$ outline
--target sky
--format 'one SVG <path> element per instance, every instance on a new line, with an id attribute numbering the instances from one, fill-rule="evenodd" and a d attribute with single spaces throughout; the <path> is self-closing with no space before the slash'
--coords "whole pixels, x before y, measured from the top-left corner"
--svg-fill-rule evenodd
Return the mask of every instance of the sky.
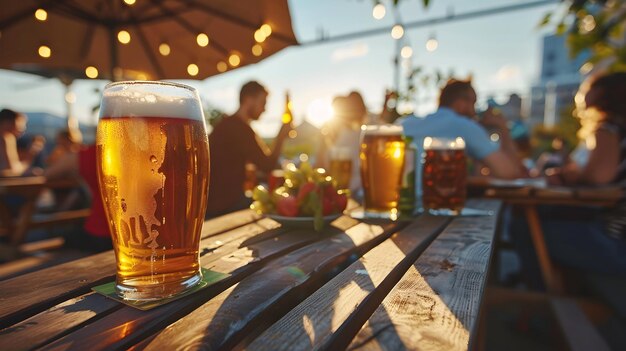
<path id="1" fill-rule="evenodd" d="M 319 127 L 327 117 L 325 111 L 334 96 L 344 95 L 355 89 L 362 94 L 369 110 L 374 113 L 381 111 L 385 89 L 393 88 L 394 76 L 393 60 L 397 44 L 388 31 L 380 34 L 350 40 L 314 45 L 292 46 L 256 64 L 247 66 L 199 81 L 180 81 L 197 88 L 204 103 L 230 114 L 237 109 L 239 87 L 250 79 L 261 81 L 270 91 L 266 112 L 252 127 L 263 137 L 273 137 L 278 130 L 283 109 L 285 90 L 290 92 L 296 124 L 306 119 Z M 429 73 L 439 70 L 445 72 L 453 71 L 458 78 L 466 78 L 470 73 L 481 101 L 492 95 L 504 103 L 509 94 L 515 92 L 525 97 L 539 77 L 542 38 L 550 29 L 538 30 L 537 25 L 545 13 L 558 8 L 555 4 L 467 20 L 462 20 L 406 30 L 402 43 L 411 47 L 414 53 L 410 59 L 403 59 L 401 73 L 405 74 L 407 66 L 418 67 Z M 327 37 L 385 27 L 390 27 L 396 23 L 389 0 L 383 0 L 387 10 L 384 18 L 377 20 L 372 17 L 373 0 L 289 0 L 293 28 L 299 43 L 306 43 L 318 39 L 322 30 Z M 26 112 L 47 112 L 62 116 L 66 115 L 65 88 L 59 81 L 0 69 L 0 106 Z M 402 23 L 444 16 L 451 11 L 456 14 L 497 7 L 530 2 L 521 0 L 433 0 L 428 8 L 424 8 L 421 0 L 404 0 L 397 9 Z M 73 83 L 71 88 L 77 98 L 72 111 L 81 123 L 94 124 L 98 120 L 91 109 L 99 104 L 100 96 L 98 91 L 108 82 L 99 80 L 80 80 Z M 417 114 L 422 115 L 436 110 L 437 92 L 435 86 L 421 86 L 413 106 Z M 438 49 L 428 53 L 424 44 L 431 37 L 437 38 Z M 402 78 L 402 89 L 407 80 Z"/>

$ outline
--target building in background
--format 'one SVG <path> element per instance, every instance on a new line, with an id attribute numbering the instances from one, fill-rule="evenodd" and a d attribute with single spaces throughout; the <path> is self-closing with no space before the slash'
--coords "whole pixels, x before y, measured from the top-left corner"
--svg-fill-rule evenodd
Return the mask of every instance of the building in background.
<path id="1" fill-rule="evenodd" d="M 582 53 L 575 58 L 571 58 L 565 41 L 567 37 L 556 35 L 548 35 L 543 38 L 543 43 L 541 69 L 539 80 L 531 89 L 529 115 L 529 123 L 531 127 L 538 124 L 543 124 L 548 127 L 553 126 L 559 122 L 559 117 L 562 111 L 572 106 L 575 94 L 583 78 L 584 78 L 579 69 L 589 57 L 589 52 Z"/>

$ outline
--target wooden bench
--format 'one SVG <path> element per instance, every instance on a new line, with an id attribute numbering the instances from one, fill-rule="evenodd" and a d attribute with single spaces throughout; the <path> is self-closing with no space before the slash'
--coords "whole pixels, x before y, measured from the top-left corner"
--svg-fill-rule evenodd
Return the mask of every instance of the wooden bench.
<path id="1" fill-rule="evenodd" d="M 0 179 L 0 195 L 18 196 L 22 203 L 15 216 L 11 215 L 15 210 L 14 205 L 5 203 L 0 201 L 0 233 L 8 236 L 9 242 L 12 246 L 16 247 L 23 243 L 25 239 L 27 231 L 38 228 L 51 228 L 76 222 L 85 218 L 90 214 L 90 208 L 46 213 L 38 213 L 36 207 L 39 196 L 44 189 L 69 189 L 78 187 L 81 183 L 77 180 L 46 181 L 45 177 L 20 177 L 18 178 L 8 178 Z"/>

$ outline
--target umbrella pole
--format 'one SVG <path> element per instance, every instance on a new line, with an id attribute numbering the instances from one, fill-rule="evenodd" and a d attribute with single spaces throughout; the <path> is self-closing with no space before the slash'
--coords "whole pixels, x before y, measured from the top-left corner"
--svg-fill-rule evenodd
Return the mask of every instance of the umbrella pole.
<path id="1" fill-rule="evenodd" d="M 71 82 L 64 81 L 63 83 L 65 87 L 65 95 L 67 118 L 67 124 L 68 130 L 73 140 L 80 142 L 82 142 L 82 134 L 80 130 L 79 125 L 77 118 L 73 115 L 73 106 L 74 102 L 71 96 Z"/>

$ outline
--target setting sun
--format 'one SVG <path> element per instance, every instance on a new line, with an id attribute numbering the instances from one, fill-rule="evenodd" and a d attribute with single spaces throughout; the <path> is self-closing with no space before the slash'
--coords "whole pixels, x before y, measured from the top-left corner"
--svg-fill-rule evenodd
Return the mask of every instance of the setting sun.
<path id="1" fill-rule="evenodd" d="M 333 110 L 330 98 L 320 98 L 312 101 L 309 105 L 307 109 L 307 118 L 311 123 L 315 125 L 320 126 L 332 118 L 333 114 Z"/>

